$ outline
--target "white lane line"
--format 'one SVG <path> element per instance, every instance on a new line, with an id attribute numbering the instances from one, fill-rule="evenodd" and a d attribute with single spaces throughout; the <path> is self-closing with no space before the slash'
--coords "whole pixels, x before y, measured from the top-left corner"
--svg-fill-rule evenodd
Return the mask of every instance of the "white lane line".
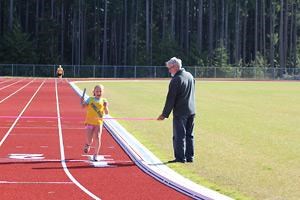
<path id="1" fill-rule="evenodd" d="M 22 115 L 30 104 L 40 89 L 45 82 L 45 79 L 38 88 L 31 98 L 25 106 L 14 122 L 11 126 L 10 128 L 0 142 L 0 148 L 4 142 L 17 123 L 21 117 Z"/>
<path id="2" fill-rule="evenodd" d="M 23 80 L 24 79 L 22 79 L 18 81 L 8 85 L 1 88 L 0 89 L 1 90 L 2 90 L 8 87 L 18 83 L 19 82 Z"/>
<path id="3" fill-rule="evenodd" d="M 1 80 L 0 84 L 4 84 L 3 83 L 11 81 L 11 79 L 7 79 L 5 80 Z"/>
<path id="4" fill-rule="evenodd" d="M 15 127 L 15 129 L 44 129 L 42 130 L 48 129 L 46 130 L 51 129 L 57 129 L 57 126 L 53 127 L 41 126 L 17 126 L 19 127 Z M 67 127 L 63 127 L 63 129 L 76 130 L 84 130 L 86 129 L 81 127 L 79 128 Z M 22 133 L 22 135 L 36 135 L 33 133 Z M 1 128 L 5 129 L 3 128 L 8 128 L 11 126 L 0 126 L 0 130 Z M 52 135 L 50 134 L 36 134 L 39 135 Z M 73 134 L 77 134 L 77 133 L 71 133 Z M 78 134 L 82 134 L 83 133 L 79 133 Z M 16 134 L 12 134 L 10 135 L 14 135 Z"/>
<path id="5" fill-rule="evenodd" d="M 30 136 L 44 136 L 42 137 L 47 136 L 55 136 L 56 138 L 57 135 L 52 133 L 50 134 L 45 134 L 31 133 L 26 134 L 28 133 L 18 133 L 16 134 L 10 134 L 10 136 L 16 136 L 20 137 L 21 136 L 25 137 Z M 41 130 L 43 130 L 47 127 L 45 127 Z M 17 129 L 16 127 L 15 129 Z"/>
<path id="6" fill-rule="evenodd" d="M 82 190 L 87 194 L 94 199 L 99 200 L 101 199 L 95 195 L 92 193 L 77 181 L 70 172 L 68 168 L 67 167 L 65 159 L 64 147 L 63 140 L 61 124 L 60 110 L 59 106 L 58 93 L 57 85 L 57 81 L 55 78 L 55 83 L 56 101 L 57 112 L 58 128 L 59 136 L 60 148 L 61 160 L 61 164 L 64 170 L 64 171 L 71 181 L 74 183 Z"/>
<path id="7" fill-rule="evenodd" d="M 0 184 L 75 184 L 72 182 L 39 182 L 23 181 L 0 181 Z"/>
<path id="8" fill-rule="evenodd" d="M 26 162 L 31 163 L 40 163 L 38 162 L 42 163 L 49 162 L 49 163 L 53 162 L 54 163 L 59 162 L 63 162 L 62 160 L 58 159 L 33 159 L 29 158 L 31 159 L 26 159 L 19 157 L 21 158 L 0 158 L 0 164 L 9 163 L 22 163 Z M 63 160 L 66 162 L 77 162 L 90 163 L 90 161 L 88 160 L 79 159 L 75 160 L 76 159 L 72 159 L 68 160 Z"/>
<path id="9" fill-rule="evenodd" d="M 40 160 L 46 158 L 42 155 L 44 154 L 28 154 L 20 153 L 22 154 L 18 153 L 14 153 L 12 154 L 8 154 L 8 157 L 12 159 L 30 160 Z"/>
<path id="10" fill-rule="evenodd" d="M 0 101 L 0 103 L 4 102 L 5 100 L 9 98 L 13 95 L 17 93 L 19 91 L 26 87 L 28 85 L 36 79 L 34 79 L 32 80 L 28 83 L 22 87 L 20 88 L 16 91 L 5 98 Z"/>

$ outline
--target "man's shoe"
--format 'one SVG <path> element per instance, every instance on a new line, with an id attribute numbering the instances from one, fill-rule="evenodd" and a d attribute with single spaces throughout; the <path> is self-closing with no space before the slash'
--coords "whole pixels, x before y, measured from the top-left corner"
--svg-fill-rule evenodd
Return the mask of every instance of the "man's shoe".
<path id="1" fill-rule="evenodd" d="M 186 162 L 192 163 L 193 161 L 193 159 L 187 159 Z"/>

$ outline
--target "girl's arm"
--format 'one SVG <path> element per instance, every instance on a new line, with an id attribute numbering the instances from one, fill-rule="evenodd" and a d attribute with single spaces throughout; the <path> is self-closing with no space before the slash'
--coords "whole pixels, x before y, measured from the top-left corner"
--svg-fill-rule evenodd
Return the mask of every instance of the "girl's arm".
<path id="1" fill-rule="evenodd" d="M 87 106 L 89 104 L 89 100 L 88 98 L 86 102 L 84 98 L 81 98 L 81 102 L 80 102 L 83 108 Z"/>
<path id="2" fill-rule="evenodd" d="M 106 115 L 109 114 L 108 102 L 106 101 L 103 103 L 104 107 L 104 111 Z"/>

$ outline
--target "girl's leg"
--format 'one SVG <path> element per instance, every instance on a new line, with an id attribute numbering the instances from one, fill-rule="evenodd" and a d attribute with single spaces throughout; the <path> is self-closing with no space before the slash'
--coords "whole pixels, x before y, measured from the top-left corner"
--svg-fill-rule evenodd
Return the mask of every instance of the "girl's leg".
<path id="1" fill-rule="evenodd" d="M 97 158 L 96 158 L 99 153 L 101 145 L 101 140 L 102 130 L 102 126 L 104 125 L 100 125 L 96 127 L 95 126 L 94 133 L 95 149 L 94 160 L 97 160 Z"/>
<path id="2" fill-rule="evenodd" d="M 87 153 L 89 152 L 91 144 L 93 141 L 93 132 L 95 128 L 93 128 L 95 127 L 91 125 L 87 125 L 86 128 L 86 137 L 87 135 L 86 139 L 86 143 L 84 148 L 84 152 Z"/>

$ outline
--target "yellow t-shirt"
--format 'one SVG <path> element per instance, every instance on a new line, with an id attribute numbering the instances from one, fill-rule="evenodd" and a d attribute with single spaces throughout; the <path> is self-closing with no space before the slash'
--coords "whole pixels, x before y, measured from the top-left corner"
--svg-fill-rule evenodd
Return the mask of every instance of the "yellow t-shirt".
<path id="1" fill-rule="evenodd" d="M 86 100 L 87 106 L 87 110 L 86 115 L 85 124 L 94 125 L 99 125 L 103 124 L 103 119 L 102 119 L 105 113 L 104 112 L 104 102 L 106 102 L 108 101 L 104 98 L 96 99 L 98 98 L 93 97 L 89 97 L 87 101 Z"/>

